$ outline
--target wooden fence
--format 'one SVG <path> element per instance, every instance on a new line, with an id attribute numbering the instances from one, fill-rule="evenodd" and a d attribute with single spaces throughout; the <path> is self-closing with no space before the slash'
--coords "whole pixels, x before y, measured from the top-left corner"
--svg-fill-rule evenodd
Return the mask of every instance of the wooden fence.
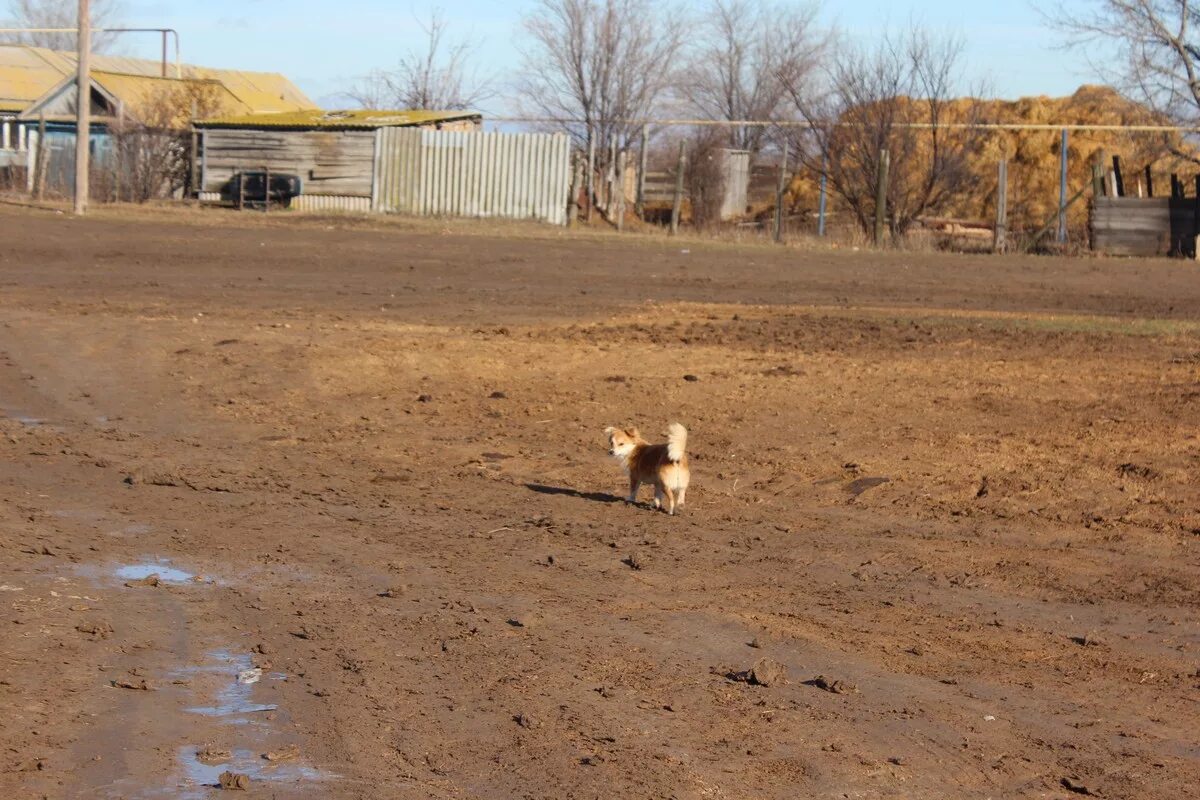
<path id="1" fill-rule="evenodd" d="M 1200 200 L 1193 198 L 1170 197 L 1152 198 L 1098 196 L 1093 199 L 1090 224 L 1093 250 L 1113 255 L 1130 256 L 1180 255 L 1195 256 L 1195 238 L 1200 231 Z"/>
<path id="2" fill-rule="evenodd" d="M 563 134 L 476 132 L 452 132 L 423 129 L 387 128 L 377 131 L 372 204 L 375 211 L 410 214 L 533 219 L 566 225 L 571 176 L 570 140 Z"/>

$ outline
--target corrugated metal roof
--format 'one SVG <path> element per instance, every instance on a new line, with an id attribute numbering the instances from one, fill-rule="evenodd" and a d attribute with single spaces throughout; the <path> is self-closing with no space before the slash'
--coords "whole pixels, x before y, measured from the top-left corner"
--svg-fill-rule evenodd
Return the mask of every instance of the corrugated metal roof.
<path id="1" fill-rule="evenodd" d="M 0 110 L 23 110 L 55 87 L 76 69 L 75 54 L 19 45 L 0 45 Z M 276 73 L 251 72 L 182 65 L 181 72 L 184 79 L 217 80 L 240 102 L 228 113 L 266 113 L 296 111 L 316 108 L 315 104 L 284 76 Z M 162 79 L 162 65 L 160 61 L 107 55 L 92 55 L 92 69 L 98 72 L 120 75 Z M 174 64 L 169 64 L 168 79 L 174 79 Z"/>
<path id="2" fill-rule="evenodd" d="M 430 111 L 420 110 L 398 111 L 359 110 L 337 111 L 306 110 L 286 113 L 266 114 L 251 114 L 216 118 L 197 122 L 197 127 L 250 128 L 313 128 L 336 129 L 368 129 L 425 125 L 452 121 L 480 118 L 480 113 L 469 111 Z"/>
<path id="3" fill-rule="evenodd" d="M 0 111 L 21 111 L 58 84 L 66 73 L 56 68 L 40 55 L 37 48 L 10 46 L 0 46 Z"/>
<path id="4" fill-rule="evenodd" d="M 212 99 L 224 113 L 244 113 L 250 110 L 223 83 L 214 79 L 178 81 L 174 79 L 103 72 L 96 71 L 92 75 L 94 82 L 123 103 L 128 113 L 137 118 L 145 119 L 140 111 L 147 106 L 158 102 L 164 95 L 182 84 L 198 84 L 210 86 L 215 94 Z M 170 122 L 177 125 L 186 125 L 191 121 L 182 116 Z M 185 114 L 187 110 L 180 107 L 181 114 Z"/>

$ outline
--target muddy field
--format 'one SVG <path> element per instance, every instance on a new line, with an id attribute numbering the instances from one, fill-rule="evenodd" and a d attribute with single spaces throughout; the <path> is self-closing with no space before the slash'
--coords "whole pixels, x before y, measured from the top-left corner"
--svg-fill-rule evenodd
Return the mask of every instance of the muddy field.
<path id="1" fill-rule="evenodd" d="M 101 216 L 82 221 L 44 212 L 0 209 L 0 798 L 210 798 L 224 782 L 248 781 L 244 796 L 270 798 L 1184 798 L 1200 783 L 1200 267 L 1182 262 L 819 252 L 530 231 L 498 236 L 462 224 L 447 230 L 214 217 L 186 222 Z M 623 503 L 624 478 L 605 452 L 604 426 L 635 423 L 655 438 L 674 419 L 689 426 L 694 485 L 678 518 Z"/>

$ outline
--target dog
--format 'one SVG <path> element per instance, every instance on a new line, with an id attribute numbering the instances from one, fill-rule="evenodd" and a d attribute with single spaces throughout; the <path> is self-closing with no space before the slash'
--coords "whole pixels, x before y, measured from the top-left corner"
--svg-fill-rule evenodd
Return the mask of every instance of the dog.
<path id="1" fill-rule="evenodd" d="M 607 428 L 605 432 L 609 439 L 609 452 L 629 474 L 630 488 L 627 502 L 636 503 L 638 489 L 642 483 L 653 484 L 655 489 L 654 506 L 672 515 L 684 505 L 690 476 L 686 452 L 687 432 L 682 424 L 673 423 L 668 426 L 667 444 L 650 444 L 643 439 L 636 428 Z"/>

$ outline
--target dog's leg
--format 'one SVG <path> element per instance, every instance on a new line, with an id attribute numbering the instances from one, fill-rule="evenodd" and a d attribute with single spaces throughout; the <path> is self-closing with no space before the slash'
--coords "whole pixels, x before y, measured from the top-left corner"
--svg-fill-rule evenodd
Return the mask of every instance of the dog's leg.
<path id="1" fill-rule="evenodd" d="M 662 506 L 663 497 L 664 497 L 662 485 L 656 485 L 655 490 L 654 505 L 655 509 L 660 509 Z"/>
<path id="2" fill-rule="evenodd" d="M 663 491 L 665 496 L 667 513 L 674 515 L 675 512 L 676 502 L 675 496 L 672 490 L 669 486 L 663 486 Z"/>
<path id="3" fill-rule="evenodd" d="M 680 508 L 684 506 L 685 502 L 685 498 L 687 489 L 686 487 L 678 489 L 676 496 L 676 505 Z"/>
<path id="4" fill-rule="evenodd" d="M 636 503 L 636 498 L 637 492 L 640 486 L 640 481 L 631 475 L 630 480 L 630 492 L 627 498 L 627 502 L 632 503 L 630 504 Z"/>

